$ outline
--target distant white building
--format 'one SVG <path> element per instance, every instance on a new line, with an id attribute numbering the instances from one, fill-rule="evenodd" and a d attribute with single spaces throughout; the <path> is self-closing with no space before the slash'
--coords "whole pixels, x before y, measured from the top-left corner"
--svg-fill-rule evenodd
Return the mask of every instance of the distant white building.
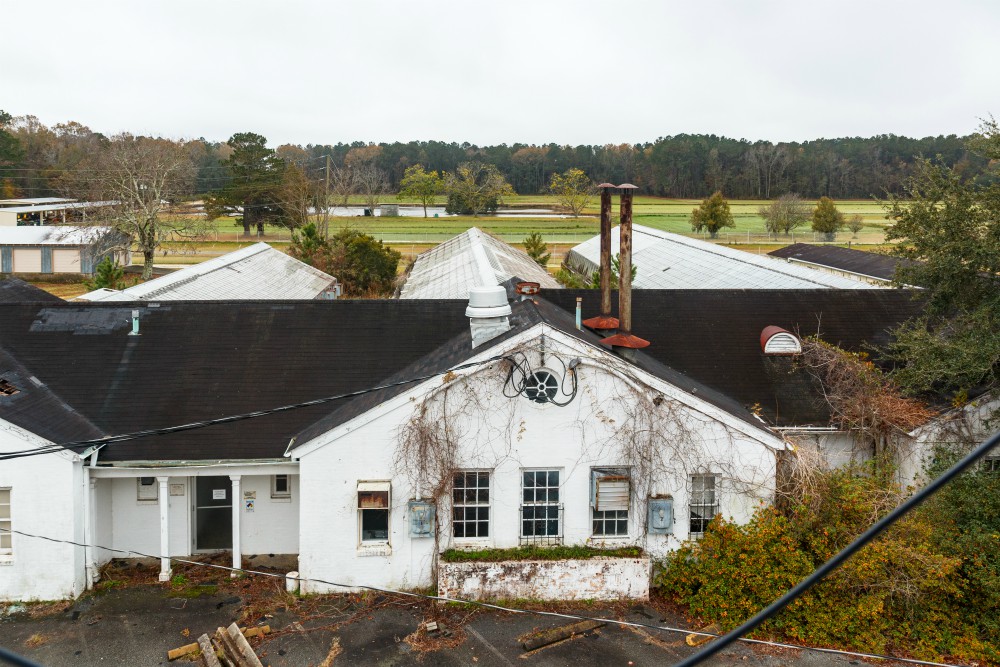
<path id="1" fill-rule="evenodd" d="M 31 226 L 39 226 L 53 224 L 67 224 L 67 214 L 79 214 L 85 222 L 88 210 L 108 206 L 115 203 L 110 201 L 92 202 L 79 202 L 73 199 L 53 198 L 29 198 L 25 199 L 8 199 L 0 200 L 0 227 Z"/>
<path id="2" fill-rule="evenodd" d="M 633 266 L 638 268 L 632 286 L 641 289 L 871 289 L 877 287 L 862 280 L 820 272 L 805 266 L 791 264 L 766 255 L 756 255 L 717 244 L 633 224 Z M 600 268 L 600 237 L 596 236 L 570 249 L 565 262 L 570 269 L 587 278 Z M 617 255 L 620 246 L 619 227 L 612 229 L 612 254 Z"/>
<path id="3" fill-rule="evenodd" d="M 110 247 L 125 245 L 115 240 L 116 232 L 107 227 L 48 226 L 29 226 L 25 227 L 0 227 L 0 273 L 11 274 L 92 274 L 97 263 L 111 252 Z M 131 260 L 129 251 L 116 251 L 119 264 L 129 264 Z"/>
<path id="4" fill-rule="evenodd" d="M 466 299 L 469 294 L 469 288 L 495 286 L 516 278 L 525 281 L 538 282 L 543 289 L 558 289 L 562 286 L 525 252 L 487 234 L 477 228 L 471 228 L 465 232 L 456 236 L 421 254 L 417 257 L 400 290 L 399 299 Z"/>
<path id="5" fill-rule="evenodd" d="M 123 290 L 100 289 L 77 297 L 76 301 L 122 301 L 233 300 L 310 300 L 336 297 L 338 286 L 335 278 L 264 243 L 255 244 Z"/>

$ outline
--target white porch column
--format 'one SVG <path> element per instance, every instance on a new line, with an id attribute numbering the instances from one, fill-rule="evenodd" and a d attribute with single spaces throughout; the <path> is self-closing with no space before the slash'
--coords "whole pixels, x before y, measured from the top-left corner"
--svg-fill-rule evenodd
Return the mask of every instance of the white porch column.
<path id="1" fill-rule="evenodd" d="M 232 487 L 232 554 L 233 568 L 241 568 L 242 560 L 241 556 L 240 523 L 242 501 L 241 486 L 241 475 L 230 475 Z M 236 578 L 237 572 L 232 572 L 231 576 Z"/>
<path id="2" fill-rule="evenodd" d="M 97 479 L 90 475 L 89 466 L 84 466 L 87 483 L 85 490 L 87 496 L 85 506 L 85 544 L 90 545 L 85 550 L 85 567 L 86 587 L 89 591 L 98 579 L 98 574 L 95 543 L 96 527 L 95 523 L 96 513 L 96 487 Z"/>
<path id="3" fill-rule="evenodd" d="M 164 582 L 170 581 L 172 574 L 169 555 L 169 493 L 168 482 L 169 478 L 165 476 L 157 476 L 158 488 L 158 501 L 160 513 L 160 557 L 161 567 L 159 575 L 159 581 Z"/>

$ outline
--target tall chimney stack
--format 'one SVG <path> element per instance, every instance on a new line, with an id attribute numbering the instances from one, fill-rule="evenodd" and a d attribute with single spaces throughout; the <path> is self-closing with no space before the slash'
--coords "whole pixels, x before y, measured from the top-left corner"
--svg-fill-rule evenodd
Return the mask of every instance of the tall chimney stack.
<path id="1" fill-rule="evenodd" d="M 611 207 L 611 190 L 616 187 L 609 183 L 602 183 L 597 186 L 601 191 L 600 238 L 600 272 L 601 308 L 600 315 L 583 321 L 583 325 L 594 330 L 610 331 L 618 328 L 620 322 L 611 315 L 611 242 L 612 224 Z"/>
<path id="2" fill-rule="evenodd" d="M 618 349 L 625 358 L 632 358 L 634 350 L 646 347 L 651 343 L 631 334 L 632 324 L 632 301 L 631 296 L 632 268 L 632 210 L 633 192 L 638 186 L 626 183 L 618 186 L 620 193 L 620 217 L 619 310 L 619 322 L 618 333 L 601 341 Z"/>

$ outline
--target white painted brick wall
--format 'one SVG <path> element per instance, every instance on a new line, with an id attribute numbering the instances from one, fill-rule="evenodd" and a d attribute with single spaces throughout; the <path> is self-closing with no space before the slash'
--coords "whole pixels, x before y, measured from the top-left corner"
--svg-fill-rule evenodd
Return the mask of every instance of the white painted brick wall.
<path id="1" fill-rule="evenodd" d="M 61 454 L 47 454 L 4 461 L 0 467 L 0 487 L 11 488 L 12 529 L 64 540 L 83 541 L 82 467 Z M 0 600 L 50 600 L 74 597 L 84 591 L 84 548 L 46 541 L 15 534 L 13 538 L 13 558 L 0 557 Z M 0 451 L 13 451 L 52 444 L 0 419 Z"/>
<path id="2" fill-rule="evenodd" d="M 579 600 L 648 599 L 650 586 L 651 562 L 649 558 L 594 558 L 578 560 L 441 563 L 439 567 L 438 592 L 441 597 L 479 600 L 494 599 Z"/>

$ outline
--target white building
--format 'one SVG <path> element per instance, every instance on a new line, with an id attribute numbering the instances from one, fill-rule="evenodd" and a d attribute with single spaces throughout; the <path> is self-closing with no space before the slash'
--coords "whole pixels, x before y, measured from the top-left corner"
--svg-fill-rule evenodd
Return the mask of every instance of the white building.
<path id="1" fill-rule="evenodd" d="M 116 202 L 105 201 L 99 202 L 80 202 L 71 199 L 57 198 L 29 198 L 25 199 L 10 199 L 0 200 L 0 227 L 31 226 L 38 226 L 54 224 L 65 224 L 70 221 L 68 217 L 79 218 L 86 222 L 88 211 L 112 205 Z"/>
<path id="2" fill-rule="evenodd" d="M 93 274 L 97 263 L 105 256 L 116 255 L 119 263 L 130 263 L 130 252 L 112 249 L 124 245 L 119 234 L 107 227 L 45 226 L 31 227 L 0 227 L 0 273 L 25 274 Z"/>
<path id="3" fill-rule="evenodd" d="M 201 300 L 303 300 L 335 298 L 340 292 L 335 278 L 264 243 L 257 243 L 241 249 L 195 264 L 123 290 L 99 289 L 77 297 L 74 301 L 111 302 Z"/>
<path id="4" fill-rule="evenodd" d="M 297 554 L 307 593 L 361 586 L 410 587 L 430 585 L 437 554 L 451 548 L 501 548 L 527 544 L 637 546 L 654 559 L 701 531 L 716 513 L 741 522 L 772 498 L 786 428 L 818 429 L 822 413 L 791 399 L 804 385 L 781 386 L 783 357 L 770 357 L 761 322 L 793 331 L 822 316 L 842 343 L 860 344 L 913 311 L 907 295 L 891 289 L 805 298 L 803 291 L 737 291 L 727 296 L 648 291 L 635 293 L 635 330 L 654 343 L 630 362 L 600 344 L 598 335 L 575 327 L 572 309 L 558 306 L 585 292 L 553 291 L 528 301 L 464 304 L 449 300 L 152 303 L 0 304 L 0 457 L 0 492 L 0 600 L 74 597 L 96 580 L 101 563 L 130 554 L 160 556 L 162 580 L 171 578 L 170 558 L 227 550 L 237 566 L 249 554 Z M 111 435 L 174 426 L 381 387 L 378 391 L 240 421 L 113 442 L 90 442 Z M 628 563 L 616 592 L 641 597 L 649 582 L 649 560 Z M 459 575 L 440 590 L 467 596 L 505 579 L 481 572 Z M 44 455 L 19 456 L 34 449 L 83 441 Z M 581 587 L 552 593 L 567 596 L 583 591 L 589 575 L 576 577 Z M 98 546 L 80 548 L 40 537 Z"/>
<path id="5" fill-rule="evenodd" d="M 454 237 L 417 256 L 400 289 L 399 299 L 467 299 L 470 288 L 500 285 L 514 278 L 524 281 L 537 282 L 544 289 L 558 289 L 562 286 L 526 253 L 476 228 L 472 228 Z"/>
<path id="6" fill-rule="evenodd" d="M 757 255 L 718 244 L 671 233 L 640 225 L 633 225 L 633 248 L 632 265 L 638 269 L 632 286 L 639 289 L 868 289 L 877 287 L 863 280 L 820 272 L 805 266 L 793 264 L 765 255 Z M 570 249 L 565 262 L 566 266 L 587 279 L 600 267 L 600 237 L 596 236 Z M 613 227 L 611 253 L 617 256 L 620 246 L 619 227 Z"/>

